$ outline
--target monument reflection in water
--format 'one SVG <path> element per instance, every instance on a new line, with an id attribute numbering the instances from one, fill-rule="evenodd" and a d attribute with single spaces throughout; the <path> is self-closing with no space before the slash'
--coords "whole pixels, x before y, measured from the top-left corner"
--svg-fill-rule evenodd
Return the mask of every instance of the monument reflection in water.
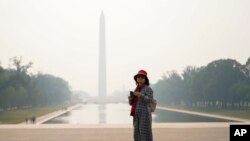
<path id="1" fill-rule="evenodd" d="M 98 123 L 105 124 L 131 124 L 133 123 L 132 118 L 130 115 L 130 106 L 126 103 L 119 103 L 115 104 L 86 104 L 65 114 L 64 114 L 49 121 L 45 122 L 45 124 L 100 124 Z M 152 117 L 153 123 L 174 122 L 231 122 L 233 121 L 222 119 L 206 117 L 182 113 L 163 110 L 157 109 L 155 113 L 151 114 L 153 115 Z"/>
<path id="2" fill-rule="evenodd" d="M 112 123 L 132 123 L 132 117 L 128 114 L 130 114 L 130 106 L 127 104 L 123 103 L 119 103 L 117 104 L 85 104 L 80 107 L 73 110 L 60 116 L 46 122 L 44 123 L 47 124 L 94 124 L 105 123 L 103 124 Z"/>
<path id="3" fill-rule="evenodd" d="M 106 123 L 106 105 L 104 104 L 99 104 L 98 109 L 99 107 L 99 123 Z"/>

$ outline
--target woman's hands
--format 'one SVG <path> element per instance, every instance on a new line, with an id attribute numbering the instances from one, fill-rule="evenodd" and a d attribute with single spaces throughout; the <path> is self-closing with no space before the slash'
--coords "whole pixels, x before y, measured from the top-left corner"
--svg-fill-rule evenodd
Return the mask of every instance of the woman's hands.
<path id="1" fill-rule="evenodd" d="M 134 95 L 138 97 L 142 96 L 141 95 L 141 93 L 139 92 L 134 92 Z"/>
<path id="2" fill-rule="evenodd" d="M 130 96 L 128 96 L 128 100 L 130 105 L 134 104 L 133 103 L 133 98 Z M 134 96 L 135 96 L 139 97 L 143 95 L 139 92 L 133 92 Z"/>

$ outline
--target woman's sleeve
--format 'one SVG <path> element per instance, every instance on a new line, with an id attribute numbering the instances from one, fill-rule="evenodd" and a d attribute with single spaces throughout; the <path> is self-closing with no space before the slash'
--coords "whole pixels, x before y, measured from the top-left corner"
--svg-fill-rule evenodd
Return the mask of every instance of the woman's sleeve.
<path id="1" fill-rule="evenodd" d="M 149 87 L 148 86 L 142 94 L 141 97 L 143 100 L 144 101 L 147 103 L 148 103 L 152 102 L 153 98 L 153 90 Z"/>

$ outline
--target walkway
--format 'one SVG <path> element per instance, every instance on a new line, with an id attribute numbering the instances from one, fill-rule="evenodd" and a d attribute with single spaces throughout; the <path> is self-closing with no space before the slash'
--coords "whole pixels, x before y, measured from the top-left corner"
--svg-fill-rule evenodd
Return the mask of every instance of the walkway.
<path id="1" fill-rule="evenodd" d="M 38 125 L 0 125 L 0 140 L 3 141 L 133 141 L 132 129 L 133 131 L 132 126 L 127 124 L 107 124 L 85 125 L 53 125 L 49 124 L 47 125 L 42 124 Z M 218 141 L 229 141 L 229 125 L 234 123 L 166 123 L 162 124 L 153 124 L 153 133 L 155 141 Z"/>

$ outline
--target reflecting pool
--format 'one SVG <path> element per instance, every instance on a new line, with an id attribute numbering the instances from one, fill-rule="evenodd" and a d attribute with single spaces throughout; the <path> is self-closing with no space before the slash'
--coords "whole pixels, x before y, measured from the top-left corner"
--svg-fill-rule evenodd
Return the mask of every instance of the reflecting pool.
<path id="1" fill-rule="evenodd" d="M 106 124 L 113 123 L 132 123 L 132 118 L 130 115 L 130 108 L 131 108 L 128 104 L 124 103 L 119 103 L 115 104 L 102 104 L 104 105 L 96 104 L 83 104 L 82 106 L 62 115 L 46 122 L 44 123 L 47 124 L 62 124 L 60 123 L 67 124 L 87 124 L 108 123 Z M 231 122 L 233 121 L 227 120 L 207 117 L 188 114 L 158 109 L 153 113 L 152 117 L 154 123 L 169 122 Z"/>

